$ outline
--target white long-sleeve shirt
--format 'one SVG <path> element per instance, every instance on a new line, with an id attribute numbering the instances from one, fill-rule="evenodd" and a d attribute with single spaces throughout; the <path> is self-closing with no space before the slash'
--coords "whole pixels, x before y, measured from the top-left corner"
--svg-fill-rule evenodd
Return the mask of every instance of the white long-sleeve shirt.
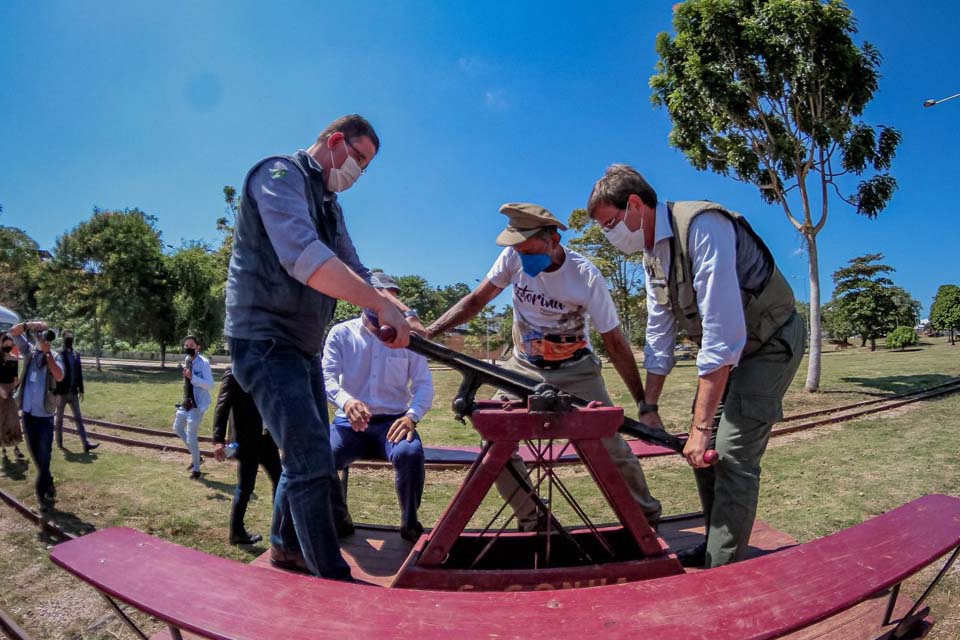
<path id="1" fill-rule="evenodd" d="M 329 332 L 323 351 L 322 364 L 325 387 L 328 399 L 337 406 L 337 416 L 345 416 L 344 406 L 351 398 L 364 402 L 375 415 L 407 414 L 416 422 L 420 421 L 431 407 L 434 394 L 433 382 L 426 358 L 405 349 L 390 349 L 372 332 L 364 326 L 360 317 L 335 325 Z"/>
<path id="2" fill-rule="evenodd" d="M 702 320 L 702 343 L 697 358 L 698 375 L 704 376 L 724 366 L 737 366 L 746 343 L 747 335 L 739 281 L 736 268 L 736 233 L 732 222 L 721 213 L 709 211 L 697 216 L 690 226 L 688 249 L 693 266 L 693 287 L 697 297 L 697 304 Z M 651 280 L 648 276 L 646 282 L 648 316 L 644 368 L 653 374 L 668 375 L 674 366 L 677 323 L 671 308 L 656 301 Z M 671 274 L 671 241 L 673 234 L 666 205 L 658 202 L 653 254 L 661 263 L 665 274 Z"/>

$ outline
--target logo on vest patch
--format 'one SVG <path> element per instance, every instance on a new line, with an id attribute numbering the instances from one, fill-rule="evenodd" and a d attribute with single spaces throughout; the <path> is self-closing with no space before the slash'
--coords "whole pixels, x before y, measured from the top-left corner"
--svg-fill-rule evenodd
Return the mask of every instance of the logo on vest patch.
<path id="1" fill-rule="evenodd" d="M 271 169 L 270 171 L 272 179 L 276 179 L 283 178 L 288 172 L 288 170 L 284 168 L 280 168 L 278 169 Z"/>

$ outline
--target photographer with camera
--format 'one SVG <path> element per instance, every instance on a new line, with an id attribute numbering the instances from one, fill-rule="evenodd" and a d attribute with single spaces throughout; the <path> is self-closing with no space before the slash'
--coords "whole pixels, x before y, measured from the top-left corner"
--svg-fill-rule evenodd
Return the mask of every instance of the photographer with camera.
<path id="1" fill-rule="evenodd" d="M 64 378 L 61 359 L 52 351 L 51 343 L 57 335 L 43 321 L 22 322 L 13 327 L 9 332 L 21 354 L 24 363 L 16 393 L 22 411 L 24 432 L 30 452 L 37 467 L 36 493 L 42 512 L 52 508 L 56 493 L 50 467 L 54 430 L 54 415 L 57 405 L 56 384 Z M 36 343 L 32 346 L 24 335 L 31 331 L 36 332 Z"/>
<path id="2" fill-rule="evenodd" d="M 198 440 L 199 429 L 205 412 L 211 404 L 211 392 L 214 383 L 210 363 L 201 353 L 201 345 L 195 336 L 190 335 L 183 340 L 183 350 L 186 356 L 183 364 L 178 366 L 184 378 L 184 394 L 182 402 L 175 405 L 177 409 L 173 428 L 177 435 L 185 442 L 192 456 L 192 460 L 188 468 L 191 472 L 189 478 L 195 480 L 201 477 L 200 469 L 201 459 Z"/>

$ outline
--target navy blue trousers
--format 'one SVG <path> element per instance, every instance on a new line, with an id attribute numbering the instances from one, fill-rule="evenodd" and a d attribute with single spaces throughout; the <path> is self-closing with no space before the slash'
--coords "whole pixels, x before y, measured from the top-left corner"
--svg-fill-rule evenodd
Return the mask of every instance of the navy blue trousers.
<path id="1" fill-rule="evenodd" d="M 54 482 L 50 470 L 54 429 L 54 416 L 44 417 L 38 417 L 24 412 L 23 417 L 24 434 L 28 447 L 37 467 L 38 473 L 35 486 L 37 498 L 40 502 L 46 496 L 54 491 Z"/>
<path id="2" fill-rule="evenodd" d="M 401 527 L 410 527 L 418 522 L 417 513 L 423 493 L 425 473 L 424 466 L 424 453 L 419 433 L 415 432 L 413 441 L 407 441 L 405 437 L 398 443 L 390 443 L 386 437 L 388 429 L 401 415 L 375 415 L 363 432 L 354 431 L 346 417 L 337 416 L 330 428 L 330 442 L 333 453 L 335 466 L 338 471 L 348 467 L 352 462 L 362 459 L 388 460 L 394 466 L 396 491 L 401 511 Z"/>

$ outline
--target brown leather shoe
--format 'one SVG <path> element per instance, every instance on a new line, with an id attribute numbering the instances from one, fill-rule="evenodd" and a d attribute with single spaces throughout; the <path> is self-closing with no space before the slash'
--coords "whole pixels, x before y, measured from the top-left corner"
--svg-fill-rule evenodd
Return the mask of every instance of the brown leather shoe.
<path id="1" fill-rule="evenodd" d="M 298 552 L 291 552 L 272 545 L 270 553 L 270 563 L 274 568 L 312 575 L 306 564 L 304 557 Z"/>

